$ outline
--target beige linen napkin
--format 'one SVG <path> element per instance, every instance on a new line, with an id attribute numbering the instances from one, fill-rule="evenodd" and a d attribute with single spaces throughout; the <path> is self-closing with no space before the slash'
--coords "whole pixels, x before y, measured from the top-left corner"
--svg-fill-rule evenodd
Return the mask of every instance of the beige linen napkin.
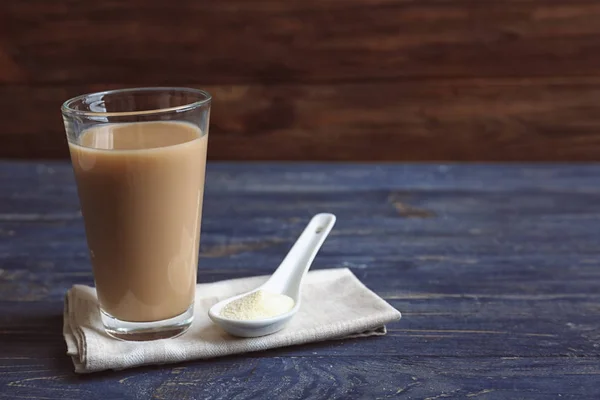
<path id="1" fill-rule="evenodd" d="M 77 373 L 85 373 L 111 369 L 124 369 L 143 365 L 173 363 L 196 359 L 203 359 L 325 340 L 361 336 L 382 335 L 386 333 L 385 324 L 400 319 L 401 314 L 395 309 L 367 288 L 347 269 L 329 269 L 308 272 L 303 284 L 301 309 L 283 330 L 271 335 L 254 338 L 236 338 L 224 332 L 209 319 L 208 311 L 211 306 L 224 299 L 256 288 L 269 277 L 263 276 L 238 279 L 197 285 L 194 316 L 194 322 L 185 334 L 176 338 L 142 342 L 130 342 L 113 339 L 104 332 L 99 314 L 95 289 L 80 285 L 73 286 L 66 295 L 63 331 L 69 354 L 72 358 Z"/>

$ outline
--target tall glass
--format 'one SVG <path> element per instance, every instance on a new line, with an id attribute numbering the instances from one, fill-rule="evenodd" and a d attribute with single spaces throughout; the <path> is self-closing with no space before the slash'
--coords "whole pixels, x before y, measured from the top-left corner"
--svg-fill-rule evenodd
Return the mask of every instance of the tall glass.
<path id="1" fill-rule="evenodd" d="M 107 333 L 116 338 L 127 340 L 148 340 L 172 337 L 182 334 L 192 324 L 205 174 L 211 96 L 205 91 L 187 88 L 136 88 L 81 95 L 65 102 L 62 111 L 84 222 L 102 321 Z"/>

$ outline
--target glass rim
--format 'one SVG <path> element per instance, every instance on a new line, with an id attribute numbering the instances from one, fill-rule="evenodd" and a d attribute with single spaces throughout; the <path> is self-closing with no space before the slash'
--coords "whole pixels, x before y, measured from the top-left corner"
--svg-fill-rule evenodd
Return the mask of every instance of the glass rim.
<path id="1" fill-rule="evenodd" d="M 138 87 L 134 88 L 116 89 L 96 92 L 92 92 L 76 96 L 67 100 L 62 104 L 61 109 L 62 113 L 70 116 L 74 115 L 86 117 L 111 117 L 130 116 L 153 115 L 171 112 L 182 112 L 194 109 L 211 102 L 212 96 L 205 90 L 186 87 Z M 79 110 L 71 107 L 73 103 L 94 95 L 105 95 L 132 92 L 151 92 L 153 91 L 159 92 L 162 91 L 171 91 L 192 93 L 198 95 L 201 99 L 189 103 L 174 107 L 150 109 L 149 110 L 133 111 L 104 112 Z"/>

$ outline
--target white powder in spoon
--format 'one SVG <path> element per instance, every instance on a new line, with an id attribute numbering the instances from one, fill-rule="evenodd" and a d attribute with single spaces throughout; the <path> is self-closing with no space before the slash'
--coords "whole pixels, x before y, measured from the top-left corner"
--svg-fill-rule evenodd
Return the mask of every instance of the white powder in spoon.
<path id="1" fill-rule="evenodd" d="M 255 320 L 273 317 L 283 314 L 289 311 L 293 308 L 295 303 L 293 299 L 286 295 L 274 293 L 263 290 L 258 290 L 240 298 L 230 302 L 223 307 L 219 314 L 223 317 L 235 320 Z"/>

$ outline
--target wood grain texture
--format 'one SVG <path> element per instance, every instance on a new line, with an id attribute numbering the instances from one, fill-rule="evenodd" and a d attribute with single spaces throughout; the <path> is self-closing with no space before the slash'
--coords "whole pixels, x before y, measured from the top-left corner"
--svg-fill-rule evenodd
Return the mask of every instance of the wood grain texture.
<path id="1" fill-rule="evenodd" d="M 600 33 L 600 5 L 594 2 L 577 0 L 566 3 L 549 0 L 527 1 L 468 1 L 320 0 L 279 2 L 270 0 L 193 1 L 165 2 L 137 0 L 92 2 L 62 1 L 57 4 L 41 0 L 11 1 L 1 3 L 5 16 L 3 32 L 8 36 L 3 53 L 12 65 L 18 65 L 20 79 L 12 73 L 9 82 L 99 83 L 140 84 L 168 84 L 194 82 L 205 84 L 235 84 L 244 83 L 361 81 L 409 77 L 558 76 L 597 75 L 600 65 L 600 50 L 597 38 Z"/>
<path id="2" fill-rule="evenodd" d="M 39 364 L 40 360 L 22 359 L 13 361 L 14 369 L 19 375 L 8 378 L 9 390 L 0 395 L 9 398 L 12 393 L 27 393 L 29 398 L 70 400 L 83 398 L 90 399 L 120 398 L 127 399 L 261 399 L 266 398 L 311 399 L 399 398 L 414 399 L 458 398 L 495 399 L 525 398 L 530 399 L 545 399 L 559 396 L 567 399 L 596 398 L 600 393 L 596 384 L 600 372 L 596 358 L 574 358 L 570 362 L 574 372 L 564 374 L 561 370 L 563 359 L 546 358 L 504 359 L 454 359 L 422 357 L 417 359 L 371 355 L 370 357 L 288 357 L 219 359 L 205 363 L 192 363 L 181 367 L 145 369 L 82 376 L 60 374 Z M 472 362 L 480 368 L 474 370 Z M 42 360 L 49 364 L 53 360 Z"/>
<path id="3" fill-rule="evenodd" d="M 600 160 L 600 78 L 483 79 L 476 79 L 411 82 L 320 85 L 268 85 L 203 86 L 214 95 L 209 156 L 213 160 L 232 159 L 263 160 L 424 160 L 501 161 Z M 79 93 L 118 87 L 118 85 L 85 85 L 61 87 L 47 86 L 38 88 L 33 95 L 29 86 L 0 87 L 0 107 L 11 117 L 4 120 L 4 128 L 0 134 L 0 156 L 15 157 L 26 154 L 36 157 L 67 157 L 68 150 L 59 109 L 62 101 Z"/>
<path id="4" fill-rule="evenodd" d="M 108 398 L 259 399 L 272 392 L 287 398 L 479 398 L 488 399 L 597 398 L 600 355 L 600 259 L 597 228 L 600 224 L 600 166 L 337 164 L 250 163 L 211 163 L 208 168 L 199 275 L 200 282 L 271 273 L 312 214 L 325 211 L 337 214 L 339 221 L 312 268 L 348 267 L 369 287 L 404 313 L 402 321 L 390 325 L 386 337 L 332 341 L 208 361 L 96 374 L 86 377 L 75 376 L 62 339 L 62 303 L 65 290 L 75 283 L 93 283 L 71 168 L 65 163 L 5 163 L 0 163 L 0 307 L 0 398 Z"/>
<path id="5" fill-rule="evenodd" d="M 184 85 L 206 88 L 215 95 L 210 157 L 216 160 L 461 161 L 600 161 L 599 97 L 600 45 L 600 3 L 588 0 L 561 2 L 550 0 L 334 0 L 284 1 L 262 0 L 184 1 L 172 2 L 138 0 L 90 2 L 73 1 L 9 0 L 0 2 L 0 117 L 2 121 L 0 157 L 23 158 L 65 158 L 68 153 L 58 109 L 68 97 L 90 91 L 133 86 Z"/>

